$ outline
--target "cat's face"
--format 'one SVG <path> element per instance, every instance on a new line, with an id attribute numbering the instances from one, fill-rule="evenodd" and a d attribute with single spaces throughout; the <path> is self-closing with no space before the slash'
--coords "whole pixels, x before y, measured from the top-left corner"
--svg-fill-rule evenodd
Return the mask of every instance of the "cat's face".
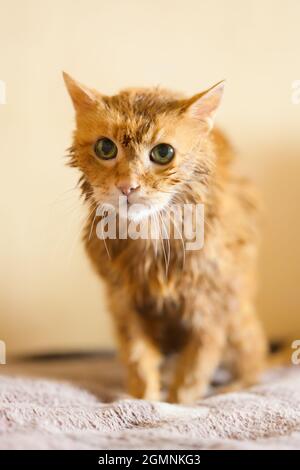
<path id="1" fill-rule="evenodd" d="M 220 100 L 223 87 L 221 83 L 208 91 L 189 100 L 183 99 L 174 93 L 157 89 L 138 89 L 126 90 L 112 97 L 104 96 L 79 84 L 65 74 L 64 77 L 76 110 L 76 118 L 77 126 L 74 137 L 74 151 L 72 163 L 81 170 L 92 192 L 93 199 L 104 206 L 109 205 L 118 209 L 120 195 L 128 204 L 128 216 L 134 219 L 141 219 L 164 209 L 172 202 L 176 202 L 184 186 L 191 182 L 201 163 L 201 140 L 205 138 L 211 127 L 212 119 Z"/>

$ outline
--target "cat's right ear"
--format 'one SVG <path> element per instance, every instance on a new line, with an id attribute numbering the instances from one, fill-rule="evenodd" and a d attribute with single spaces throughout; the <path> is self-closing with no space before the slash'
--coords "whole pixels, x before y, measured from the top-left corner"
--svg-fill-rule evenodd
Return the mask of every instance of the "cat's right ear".
<path id="1" fill-rule="evenodd" d="M 71 98 L 76 111 L 83 110 L 91 107 L 99 102 L 100 94 L 76 81 L 69 75 L 63 71 L 63 77 L 68 91 Z"/>

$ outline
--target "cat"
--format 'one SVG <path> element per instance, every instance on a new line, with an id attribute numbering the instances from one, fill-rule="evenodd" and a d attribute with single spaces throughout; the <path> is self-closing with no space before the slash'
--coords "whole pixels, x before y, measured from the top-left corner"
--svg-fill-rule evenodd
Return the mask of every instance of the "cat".
<path id="1" fill-rule="evenodd" d="M 76 128 L 70 153 L 70 165 L 79 169 L 81 173 L 80 183 L 82 192 L 91 212 L 84 230 L 85 247 L 94 267 L 106 285 L 109 308 L 112 315 L 121 356 L 127 369 L 128 392 L 138 399 L 161 400 L 161 362 L 170 353 L 176 353 L 176 363 L 167 398 L 169 402 L 190 404 L 205 395 L 217 368 L 226 361 L 233 378 L 227 389 L 232 390 L 255 383 L 264 368 L 267 349 L 265 335 L 254 306 L 256 287 L 256 265 L 259 240 L 259 205 L 255 190 L 247 180 L 235 174 L 232 165 L 235 153 L 225 135 L 214 126 L 215 115 L 221 101 L 224 87 L 223 81 L 191 98 L 160 88 L 138 88 L 126 89 L 113 96 L 104 95 L 79 83 L 64 72 L 65 83 L 74 105 L 76 116 Z M 174 236 L 169 239 L 168 263 L 166 263 L 166 240 L 160 241 L 154 251 L 154 240 L 125 238 L 105 239 L 97 236 L 94 210 L 97 205 L 110 205 L 116 207 L 119 196 L 125 198 L 128 207 L 141 202 L 145 208 L 139 215 L 140 221 L 149 219 L 154 214 L 160 223 L 173 204 L 203 204 L 205 210 L 204 229 L 204 246 L 197 250 L 185 250 L 180 239 Z"/>

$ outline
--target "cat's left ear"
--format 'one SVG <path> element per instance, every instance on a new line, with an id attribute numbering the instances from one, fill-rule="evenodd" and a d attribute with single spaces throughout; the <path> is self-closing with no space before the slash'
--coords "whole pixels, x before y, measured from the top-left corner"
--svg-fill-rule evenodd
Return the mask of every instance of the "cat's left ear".
<path id="1" fill-rule="evenodd" d="M 187 105 L 187 112 L 189 116 L 202 122 L 206 124 L 209 132 L 213 128 L 215 116 L 223 95 L 224 87 L 224 80 L 223 80 L 207 90 L 194 96 L 188 100 Z"/>
<path id="2" fill-rule="evenodd" d="M 73 79 L 71 76 L 64 72 L 63 71 L 63 76 L 67 89 L 72 100 L 76 111 L 86 109 L 98 103 L 101 95 L 94 90 L 89 88 Z"/>

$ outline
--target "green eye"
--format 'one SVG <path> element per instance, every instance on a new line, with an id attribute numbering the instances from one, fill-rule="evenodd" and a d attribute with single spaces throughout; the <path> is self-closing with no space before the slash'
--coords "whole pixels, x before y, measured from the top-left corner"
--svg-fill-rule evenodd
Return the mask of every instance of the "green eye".
<path id="1" fill-rule="evenodd" d="M 169 163 L 173 158 L 175 154 L 175 150 L 172 146 L 168 144 L 162 143 L 163 144 L 159 144 L 152 149 L 150 153 L 150 159 L 154 162 L 162 165 L 165 164 Z"/>
<path id="2" fill-rule="evenodd" d="M 109 160 L 115 158 L 118 150 L 117 147 L 113 141 L 107 138 L 100 138 L 96 143 L 94 147 L 95 152 L 98 157 L 105 160 Z"/>

